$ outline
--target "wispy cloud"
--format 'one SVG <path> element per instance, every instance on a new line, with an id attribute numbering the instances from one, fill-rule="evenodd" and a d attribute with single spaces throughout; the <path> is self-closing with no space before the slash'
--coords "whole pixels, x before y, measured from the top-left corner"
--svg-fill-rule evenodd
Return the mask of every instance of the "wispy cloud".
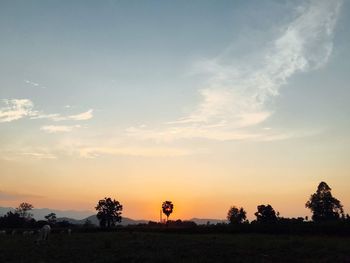
<path id="1" fill-rule="evenodd" d="M 0 122 L 9 122 L 13 121 L 18 120 L 25 117 L 34 115 L 35 113 L 33 110 L 33 104 L 30 100 L 26 99 L 4 99 L 3 101 L 6 106 L 1 108 L 0 109 Z"/>
<path id="2" fill-rule="evenodd" d="M 191 152 L 185 149 L 176 148 L 156 147 L 80 147 L 79 152 L 80 156 L 84 158 L 93 158 L 104 155 L 122 155 L 126 156 L 145 157 L 166 157 L 181 156 L 185 156 L 191 154 Z"/>
<path id="3" fill-rule="evenodd" d="M 48 119 L 55 120 L 61 118 L 61 115 L 56 113 L 54 114 L 47 114 L 40 112 L 35 112 L 35 114 L 32 114 L 30 118 L 31 119 L 33 120 L 38 119 Z"/>
<path id="4" fill-rule="evenodd" d="M 73 115 L 63 116 L 60 114 L 52 114 L 36 113 L 33 117 L 32 115 L 31 119 L 49 119 L 57 122 L 62 121 L 72 120 L 75 121 L 84 121 L 93 118 L 93 109 L 89 109 L 88 111 Z"/>
<path id="5" fill-rule="evenodd" d="M 90 109 L 87 111 L 79 114 L 68 116 L 67 119 L 74 120 L 88 120 L 92 118 L 93 116 L 93 109 Z"/>
<path id="6" fill-rule="evenodd" d="M 20 143 L 11 143 L 7 145 L 3 144 L 0 150 L 0 159 L 10 161 L 23 160 L 23 158 L 28 159 L 40 160 L 57 159 L 60 152 L 54 145 L 50 145 L 50 147 L 42 146 L 34 146 L 27 143 L 19 142 Z"/>
<path id="7" fill-rule="evenodd" d="M 46 152 L 24 152 L 21 154 L 27 156 L 37 159 L 57 159 L 57 158 L 54 154 Z"/>
<path id="8" fill-rule="evenodd" d="M 24 118 L 28 118 L 33 120 L 36 119 L 48 119 L 54 121 L 65 121 L 69 120 L 74 121 L 84 121 L 93 118 L 93 109 L 89 109 L 89 110 L 81 113 L 64 116 L 64 115 L 58 113 L 48 114 L 34 109 L 34 104 L 31 100 L 27 99 L 2 99 L 4 106 L 0 108 L 0 123 L 5 122 L 10 122 Z"/>
<path id="9" fill-rule="evenodd" d="M 71 126 L 65 125 L 46 125 L 41 127 L 40 130 L 50 133 L 70 132 L 74 129 L 82 127 L 79 125 L 69 125 Z"/>
<path id="10" fill-rule="evenodd" d="M 187 138 L 203 138 L 221 140 L 229 140 L 279 138 L 287 138 L 287 135 L 278 134 L 274 131 L 264 129 L 252 130 L 252 128 L 266 121 L 275 111 L 269 107 L 269 102 L 278 95 L 281 87 L 285 85 L 292 76 L 299 72 L 306 72 L 318 69 L 327 63 L 332 52 L 333 42 L 332 43 L 334 29 L 342 1 L 314 0 L 306 2 L 297 8 L 298 12 L 290 23 L 280 28 L 280 35 L 271 41 L 272 45 L 264 49 L 251 64 L 243 64 L 227 63 L 228 60 L 235 61 L 227 55 L 195 62 L 195 72 L 207 75 L 206 87 L 199 90 L 199 94 L 202 99 L 194 111 L 183 117 L 155 129 L 148 129 L 131 127 L 127 131 L 130 136 L 148 139 L 162 139 L 167 140 Z"/>
<path id="11" fill-rule="evenodd" d="M 40 85 L 41 84 L 28 80 L 23 81 L 27 84 L 31 85 L 30 86 L 44 89 L 47 87 Z"/>

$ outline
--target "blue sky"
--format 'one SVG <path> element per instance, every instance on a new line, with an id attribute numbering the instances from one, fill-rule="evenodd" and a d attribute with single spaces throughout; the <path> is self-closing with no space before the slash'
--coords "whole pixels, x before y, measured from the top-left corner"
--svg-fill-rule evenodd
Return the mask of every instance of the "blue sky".
<path id="1" fill-rule="evenodd" d="M 87 185 L 92 187 L 104 172 L 109 185 L 120 181 L 124 187 L 133 185 L 136 174 L 144 173 L 144 184 L 150 186 L 161 177 L 159 187 L 165 186 L 164 171 L 171 170 L 176 174 L 165 177 L 178 186 L 193 180 L 183 193 L 174 189 L 173 198 L 183 201 L 180 197 L 187 195 L 195 203 L 195 198 L 191 194 L 200 177 L 200 193 L 208 199 L 218 191 L 223 193 L 217 200 L 232 200 L 252 208 L 264 194 L 251 186 L 257 182 L 266 185 L 268 194 L 283 186 L 295 184 L 295 191 L 290 190 L 286 200 L 302 191 L 307 196 L 319 181 L 328 179 L 345 201 L 350 202 L 343 186 L 348 185 L 349 123 L 349 74 L 349 1 L 263 1 L 1 1 L 0 6 L 0 124 L 1 164 L 6 171 L 0 190 L 14 196 L 23 196 L 23 187 L 30 185 L 50 201 L 33 200 L 40 206 L 49 205 L 49 201 L 57 207 L 67 206 L 67 202 L 56 197 L 43 187 L 41 180 L 45 180 L 51 191 L 59 193 L 68 186 L 67 198 L 77 191 L 79 200 L 72 208 L 89 208 L 100 192 L 90 196 L 83 194 L 84 190 L 79 184 L 86 167 L 90 167 L 91 179 Z M 229 186 L 220 186 L 216 181 L 249 186 L 256 197 L 245 202 L 243 196 L 231 194 Z M 139 196 L 124 192 L 126 202 L 137 203 Z M 27 166 L 28 176 L 13 168 L 22 165 Z M 290 214 L 305 213 L 303 209 L 295 207 Z M 58 178 L 62 178 L 62 189 L 55 189 Z M 148 201 L 164 197 L 162 192 Z M 32 195 L 32 190 L 24 190 L 25 194 Z M 107 186 L 107 193 L 115 194 Z M 23 178 L 20 183 L 13 178 Z M 36 175 L 38 168 L 43 175 Z M 189 215 L 185 211 L 178 216 Z M 213 215 L 221 216 L 219 210 Z"/>

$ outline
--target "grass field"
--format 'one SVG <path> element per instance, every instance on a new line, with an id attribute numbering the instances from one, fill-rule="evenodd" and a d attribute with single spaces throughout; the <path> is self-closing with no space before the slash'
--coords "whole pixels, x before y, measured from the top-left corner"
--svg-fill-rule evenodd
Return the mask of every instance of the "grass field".
<path id="1" fill-rule="evenodd" d="M 51 234 L 49 241 L 39 245 L 34 243 L 35 237 L 5 236 L 0 236 L 0 262 L 4 263 L 11 262 L 61 262 L 65 263 L 74 262 L 202 262 L 350 262 L 350 237 L 316 236 L 296 236 L 252 234 L 187 234 L 140 232 L 129 233 L 125 232 L 98 232 L 96 233 L 72 233 L 71 237 L 66 234 Z"/>

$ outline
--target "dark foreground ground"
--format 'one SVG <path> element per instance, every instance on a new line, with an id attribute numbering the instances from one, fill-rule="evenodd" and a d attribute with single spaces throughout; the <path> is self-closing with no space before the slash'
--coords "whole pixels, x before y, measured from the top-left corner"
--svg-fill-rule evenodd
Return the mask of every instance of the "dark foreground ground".
<path id="1" fill-rule="evenodd" d="M 51 234 L 49 242 L 38 245 L 34 243 L 35 237 L 10 236 L 0 236 L 0 262 L 4 263 L 11 262 L 58 262 L 62 263 L 77 262 L 188 262 L 350 262 L 350 237 L 318 236 L 298 236 L 251 234 L 193 234 L 125 232 L 108 233 L 98 232 L 96 233 L 72 233 L 71 237 L 66 234 Z"/>

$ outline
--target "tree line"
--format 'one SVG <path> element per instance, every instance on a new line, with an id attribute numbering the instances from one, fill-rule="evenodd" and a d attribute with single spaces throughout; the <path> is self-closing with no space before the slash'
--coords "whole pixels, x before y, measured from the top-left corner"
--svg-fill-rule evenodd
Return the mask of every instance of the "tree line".
<path id="1" fill-rule="evenodd" d="M 341 202 L 339 200 L 332 196 L 331 189 L 326 182 L 321 182 L 318 187 L 315 193 L 311 195 L 308 201 L 306 202 L 305 207 L 310 209 L 312 213 L 312 220 L 315 222 L 329 222 L 341 220 L 350 220 L 349 214 L 345 216 Z M 106 199 L 100 200 L 96 208 L 98 212 L 97 216 L 100 221 L 100 227 L 110 227 L 121 221 L 121 217 L 122 205 L 117 201 L 110 198 L 104 198 Z M 286 222 L 287 220 L 303 222 L 305 218 L 301 217 L 291 219 L 280 217 L 279 212 L 276 212 L 270 204 L 265 205 L 263 204 L 257 206 L 257 212 L 255 212 L 256 219 L 250 223 L 274 223 L 280 221 Z M 230 224 L 236 224 L 249 223 L 247 219 L 247 214 L 243 207 L 232 206 L 228 211 L 227 218 Z M 167 216 L 167 222 L 169 217 L 175 207 L 171 201 L 165 201 L 162 205 L 162 212 Z"/>
<path id="2" fill-rule="evenodd" d="M 350 215 L 345 215 L 341 202 L 332 195 L 331 190 L 327 183 L 321 182 L 318 186 L 316 192 L 312 194 L 304 206 L 312 211 L 312 221 L 316 223 L 329 222 L 337 222 L 339 221 L 350 222 Z M 33 205 L 26 203 L 21 203 L 14 211 L 10 211 L 0 218 L 0 227 L 4 228 L 33 227 L 40 226 L 48 223 L 53 226 L 62 227 L 72 226 L 69 222 L 65 221 L 57 222 L 57 218 L 55 213 L 51 213 L 45 216 L 45 220 L 36 221 L 33 217 L 32 211 Z M 281 217 L 270 204 L 264 205 L 257 205 L 257 210 L 255 213 L 256 219 L 251 222 L 247 221 L 247 214 L 244 208 L 234 206 L 230 207 L 227 213 L 227 220 L 231 225 L 250 224 L 272 224 L 280 222 L 285 223 L 302 223 L 309 218 L 297 217 L 299 218 L 287 218 Z M 96 216 L 99 222 L 101 228 L 111 229 L 121 222 L 122 216 L 123 205 L 118 201 L 109 197 L 99 200 L 95 208 L 97 212 Z M 166 216 L 166 221 L 159 223 L 169 225 L 178 226 L 183 221 L 169 221 L 169 217 L 172 213 L 174 209 L 174 204 L 170 201 L 163 201 L 161 210 Z M 91 227 L 92 223 L 87 220 L 83 227 Z M 193 226 L 193 223 L 185 222 L 184 224 Z M 151 221 L 149 225 L 155 225 Z"/>
<path id="3" fill-rule="evenodd" d="M 316 192 L 310 196 L 309 200 L 306 202 L 305 207 L 310 209 L 312 213 L 312 220 L 315 222 L 332 222 L 340 220 L 349 220 L 350 218 L 348 214 L 345 216 L 342 204 L 339 200 L 332 196 L 331 189 L 326 182 L 321 182 L 318 186 Z M 263 223 L 274 223 L 280 220 L 288 220 L 285 218 L 279 217 L 279 213 L 274 210 L 271 205 L 259 205 L 255 214 L 256 218 L 256 222 Z M 234 206 L 229 209 L 227 217 L 228 221 L 233 224 L 237 224 L 246 222 L 246 211 L 242 207 L 238 209 L 238 208 Z M 304 217 L 299 217 L 293 220 L 304 221 Z"/>
<path id="4" fill-rule="evenodd" d="M 305 207 L 310 209 L 312 213 L 312 220 L 315 222 L 331 222 L 333 221 L 349 219 L 349 215 L 348 214 L 345 216 L 342 204 L 339 200 L 332 196 L 331 189 L 326 182 L 321 182 L 318 186 L 317 191 L 311 195 L 308 201 L 306 202 Z M 271 205 L 259 205 L 255 214 L 256 218 L 256 222 L 267 223 L 273 223 L 279 220 L 286 220 L 285 218 L 279 217 L 279 213 L 274 210 Z M 246 212 L 242 207 L 238 209 L 237 207 L 233 206 L 228 212 L 227 218 L 231 224 L 241 223 L 245 222 L 246 218 Z M 305 218 L 300 217 L 296 219 L 303 221 Z"/>

